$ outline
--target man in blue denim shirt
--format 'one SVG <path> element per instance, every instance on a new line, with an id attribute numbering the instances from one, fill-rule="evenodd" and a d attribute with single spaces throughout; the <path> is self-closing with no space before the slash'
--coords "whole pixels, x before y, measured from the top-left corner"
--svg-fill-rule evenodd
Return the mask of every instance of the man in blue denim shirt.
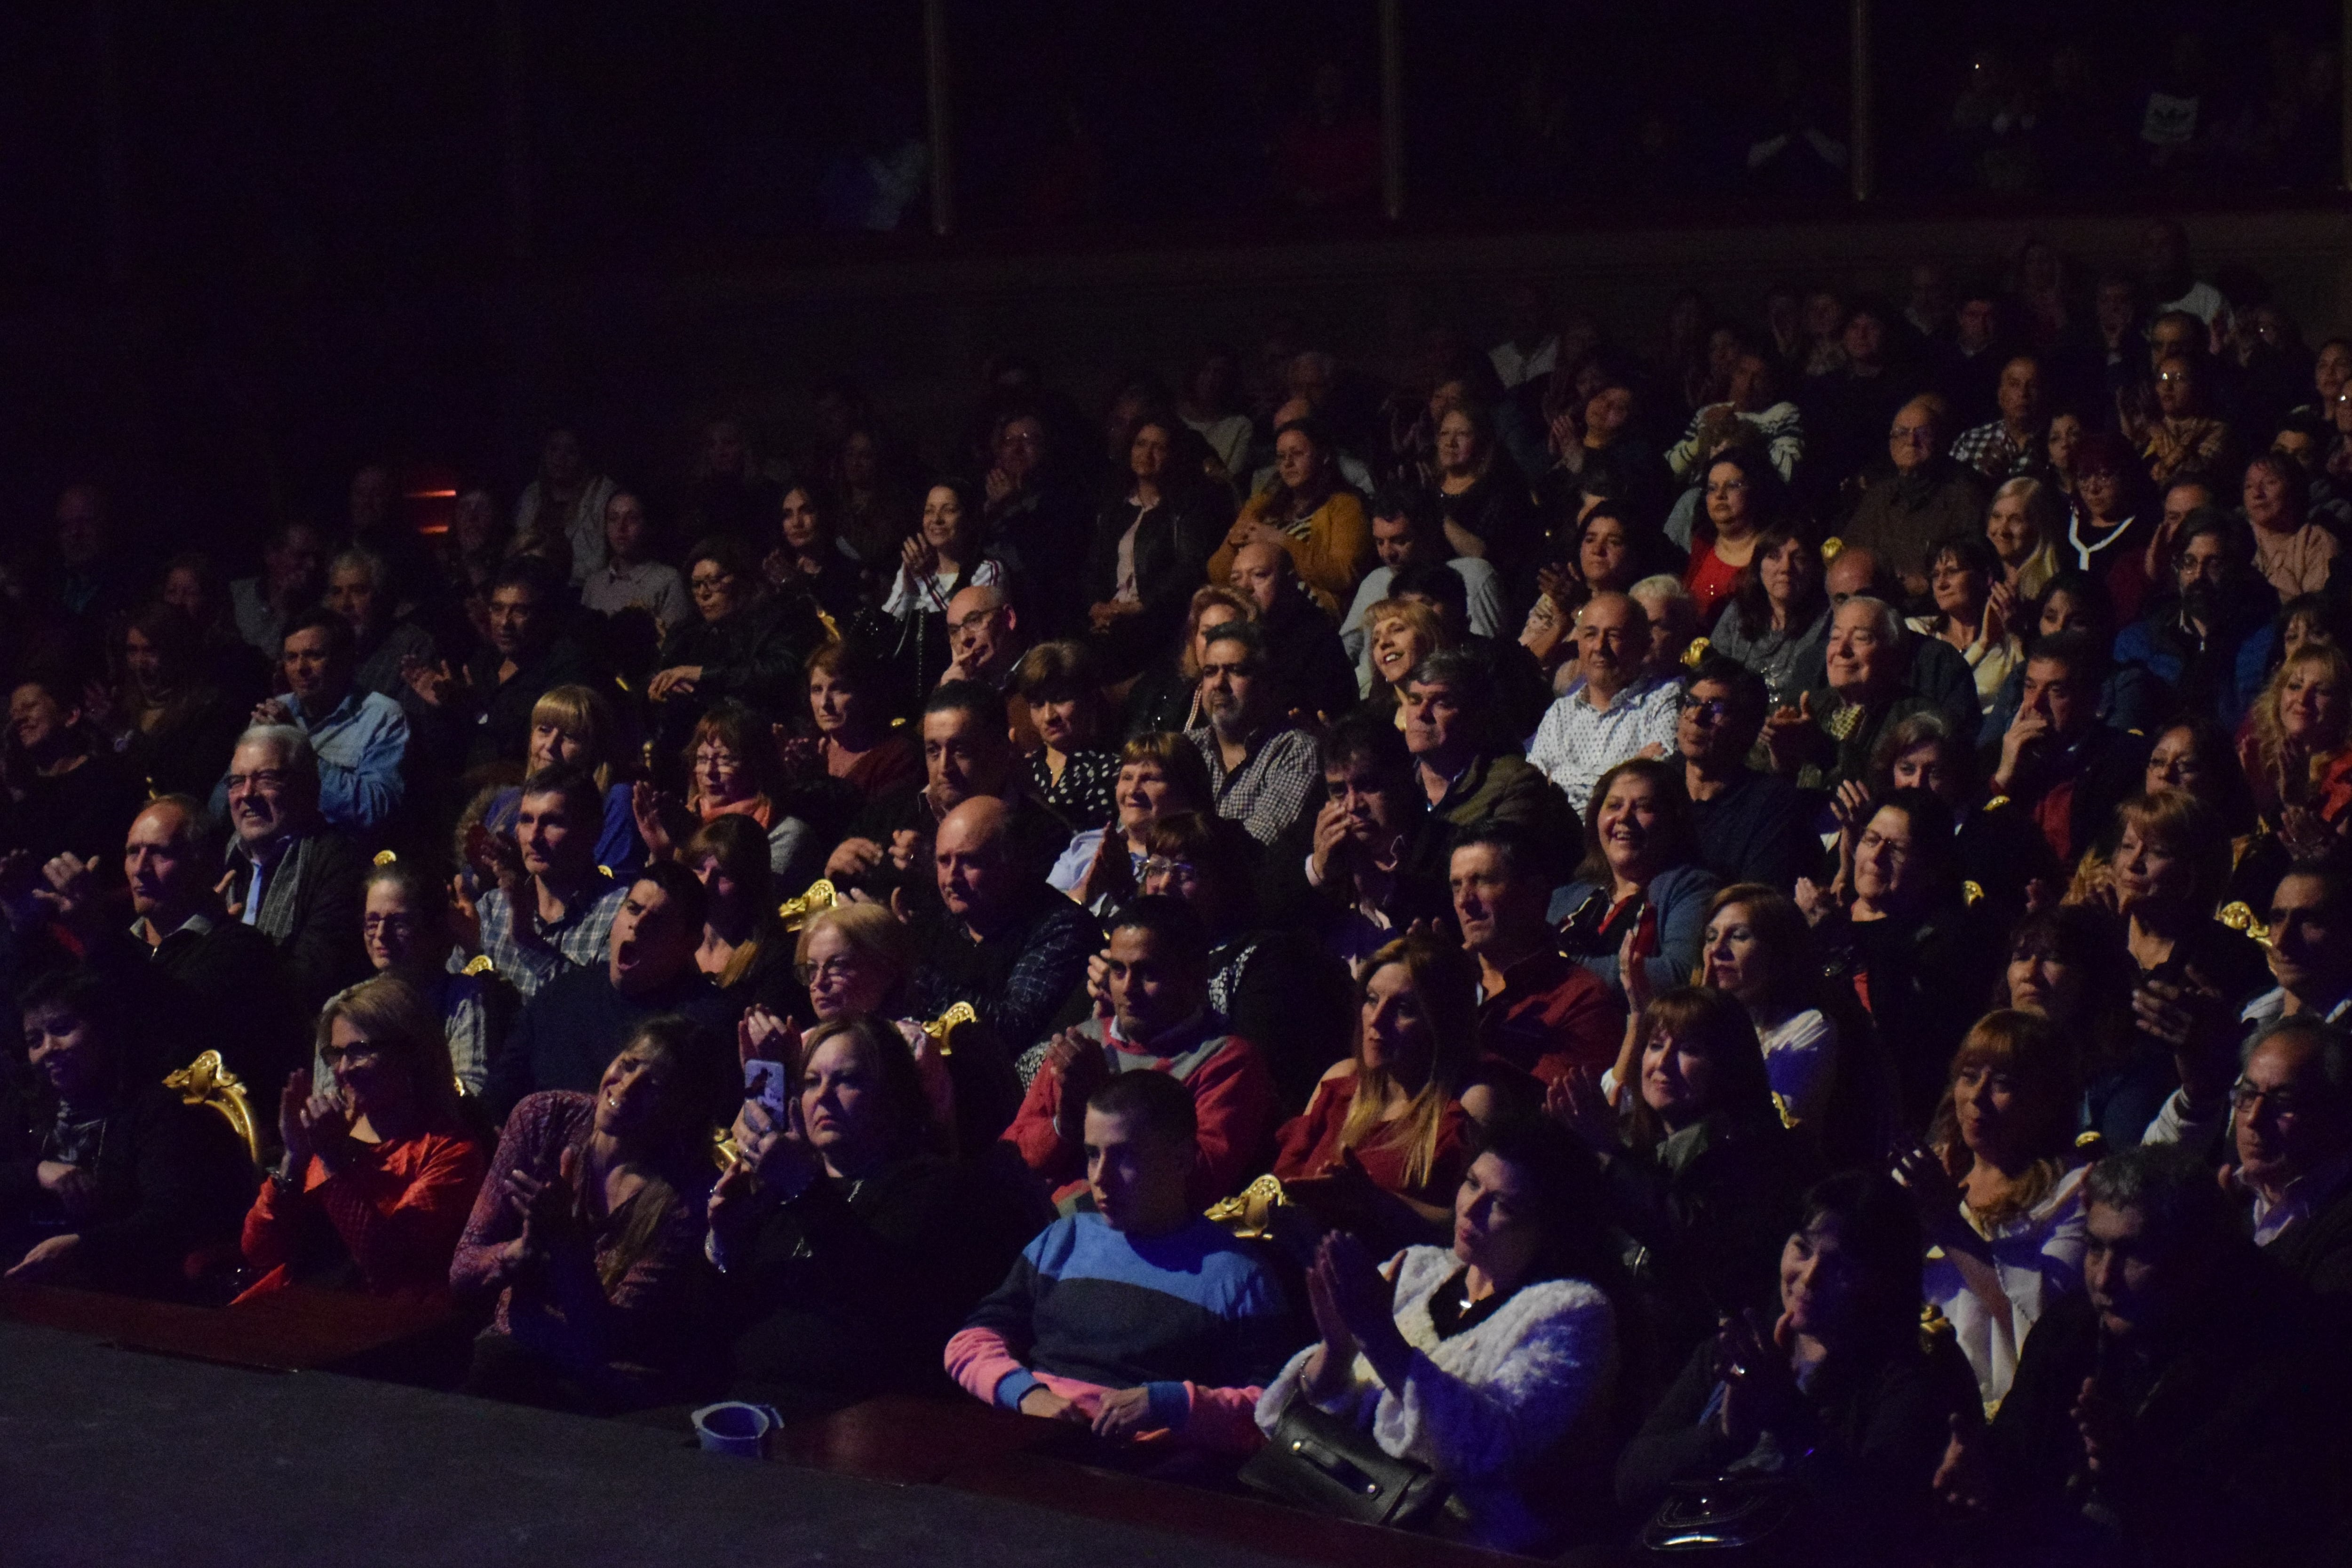
<path id="1" fill-rule="evenodd" d="M 320 779 L 319 812 L 328 826 L 346 831 L 367 845 L 383 839 L 407 794 L 403 770 L 410 732 L 407 720 L 394 700 L 355 687 L 354 641 L 349 623 L 321 607 L 294 617 L 283 635 L 281 666 L 288 693 L 263 701 L 253 710 L 252 724 L 289 724 L 305 732 L 317 759 Z M 226 784 L 215 792 L 215 812 L 226 816 Z"/>

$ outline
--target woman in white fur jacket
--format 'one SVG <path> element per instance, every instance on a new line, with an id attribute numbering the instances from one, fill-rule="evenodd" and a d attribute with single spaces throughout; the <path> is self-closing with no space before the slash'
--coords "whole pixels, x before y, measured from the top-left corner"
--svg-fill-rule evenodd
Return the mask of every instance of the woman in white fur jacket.
<path id="1" fill-rule="evenodd" d="M 1591 1159 L 1555 1127 L 1542 1123 L 1497 1129 L 1468 1170 L 1455 1197 L 1453 1247 L 1408 1247 L 1381 1269 L 1352 1237 L 1336 1233 L 1324 1239 L 1306 1279 L 1320 1342 L 1294 1357 L 1260 1399 L 1255 1419 L 1270 1435 L 1292 1398 L 1303 1398 L 1364 1428 L 1385 1453 L 1427 1466 L 1450 1485 L 1449 1519 L 1479 1544 L 1522 1552 L 1549 1544 L 1559 1499 L 1544 1496 L 1540 1512 L 1520 1484 L 1602 1397 L 1615 1372 L 1615 1310 L 1600 1283 L 1614 1277 L 1611 1253 L 1592 1215 L 1602 1212 Z"/>

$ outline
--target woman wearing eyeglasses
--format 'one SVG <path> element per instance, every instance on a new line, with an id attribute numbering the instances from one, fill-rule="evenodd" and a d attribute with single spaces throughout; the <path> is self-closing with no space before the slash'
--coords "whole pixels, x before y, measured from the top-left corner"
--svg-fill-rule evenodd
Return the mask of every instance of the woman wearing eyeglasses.
<path id="1" fill-rule="evenodd" d="M 693 722 L 716 703 L 732 699 L 775 715 L 788 713 L 800 695 L 800 661 L 827 638 L 814 599 L 797 582 L 772 593 L 749 549 L 736 537 L 720 536 L 702 541 L 687 555 L 687 581 L 697 616 L 667 637 L 645 697 L 656 707 L 659 749 L 675 749 Z"/>
<path id="2" fill-rule="evenodd" d="M 448 1289 L 450 1261 L 487 1170 L 485 1152 L 462 1118 L 446 1041 L 436 1018 L 412 986 L 394 976 L 378 976 L 331 997 L 319 1017 L 318 1051 L 334 1079 L 332 1094 L 314 1093 L 309 1072 L 290 1074 L 279 1100 L 278 1131 L 285 1151 L 244 1220 L 242 1248 L 247 1266 L 261 1277 L 238 1300 L 274 1292 L 294 1283 L 424 1300 L 440 1299 Z"/>
<path id="3" fill-rule="evenodd" d="M 485 1087 L 489 1060 L 517 1004 L 508 984 L 493 973 L 476 973 L 450 970 L 446 963 L 454 946 L 447 891 L 405 862 L 375 867 L 363 884 L 362 942 L 376 974 L 397 978 L 411 986 L 441 1024 L 457 1081 L 467 1094 L 478 1096 Z M 332 1095 L 334 1077 L 322 1056 L 313 1066 L 313 1093 Z"/>

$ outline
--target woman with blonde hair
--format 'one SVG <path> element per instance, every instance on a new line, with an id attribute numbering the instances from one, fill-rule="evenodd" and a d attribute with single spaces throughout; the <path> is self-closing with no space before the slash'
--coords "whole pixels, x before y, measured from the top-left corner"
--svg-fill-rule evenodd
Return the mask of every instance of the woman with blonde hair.
<path id="1" fill-rule="evenodd" d="M 260 1278 L 239 1300 L 299 1283 L 360 1290 L 374 1295 L 436 1299 L 449 1289 L 449 1263 L 486 1172 L 485 1154 L 461 1115 L 448 1047 L 439 1021 L 413 987 L 396 977 L 379 976 L 339 993 L 321 1009 L 317 1050 L 333 1076 L 333 1092 L 316 1093 L 309 1071 L 290 1073 L 280 1095 L 278 1130 L 285 1154 L 269 1174 L 244 1223 L 242 1248 L 247 1263 Z"/>
<path id="2" fill-rule="evenodd" d="M 2251 711 L 2251 731 L 2240 742 L 2239 759 L 2261 817 L 2294 848 L 2313 857 L 2325 852 L 2335 837 L 2331 832 L 2352 803 L 2352 658 L 2332 645 L 2307 643 L 2284 659 L 2267 682 Z"/>
<path id="3" fill-rule="evenodd" d="M 586 685 L 570 684 L 549 688 L 531 710 L 529 748 L 525 759 L 526 778 L 557 763 L 573 763 L 591 769 L 604 795 L 604 817 L 598 838 L 595 860 L 617 878 L 630 877 L 646 863 L 646 850 L 633 811 L 631 784 L 622 773 L 630 744 L 615 708 L 604 693 Z M 492 832 L 511 835 L 515 826 L 521 794 L 520 786 L 507 786 L 494 794 L 483 819 Z"/>
<path id="4" fill-rule="evenodd" d="M 1328 1183 L 1339 1208 L 1351 1210 L 1349 1229 L 1374 1222 L 1373 1251 L 1430 1238 L 1452 1213 L 1451 1201 L 1468 1157 L 1468 1121 L 1459 1100 L 1475 1058 L 1476 970 L 1459 948 L 1417 932 L 1389 942 L 1373 954 L 1363 975 L 1353 1051 L 1324 1073 L 1305 1111 L 1279 1129 L 1273 1173 L 1286 1182 Z"/>
<path id="5" fill-rule="evenodd" d="M 1406 678 L 1425 658 L 1452 645 L 1439 616 L 1429 605 L 1419 600 L 1389 598 L 1369 606 L 1362 616 L 1368 637 L 1367 659 L 1372 677 L 1364 695 L 1366 703 L 1395 711 L 1402 727 L 1402 689 Z"/>
<path id="6" fill-rule="evenodd" d="M 2049 484 L 2035 477 L 2022 476 L 2007 480 L 1994 491 L 1986 517 L 1984 534 L 2000 565 L 2000 578 L 1994 595 L 1995 605 L 2005 621 L 2014 624 L 2021 620 L 2024 607 L 2037 601 L 2060 564 L 2055 544 L 2065 520 L 2064 503 Z"/>
<path id="7" fill-rule="evenodd" d="M 2071 1051 L 2045 1016 L 2005 1008 L 1987 1015 L 1969 1031 L 1953 1060 L 1948 1084 L 1925 1144 L 1896 1163 L 1895 1173 L 1916 1203 L 1929 1251 L 1924 1279 L 1925 1296 L 1951 1322 L 1989 1409 L 2005 1397 L 2027 1335 L 2050 1301 L 2080 1289 L 2085 1237 L 2081 1187 L 2087 1163 L 2076 1152 L 2074 1134 L 2079 1090 Z"/>

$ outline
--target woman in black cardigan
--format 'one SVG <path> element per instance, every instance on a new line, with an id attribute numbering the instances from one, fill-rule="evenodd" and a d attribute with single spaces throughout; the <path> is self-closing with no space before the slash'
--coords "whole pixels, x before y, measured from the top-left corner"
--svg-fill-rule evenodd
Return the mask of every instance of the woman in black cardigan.
<path id="1" fill-rule="evenodd" d="M 1920 1229 L 1909 1196 L 1885 1176 L 1851 1172 L 1824 1181 L 1806 1194 L 1800 1222 L 1780 1252 L 1779 1311 L 1727 1318 L 1711 1342 L 1698 1345 L 1620 1458 L 1615 1484 L 1621 1504 L 1640 1517 L 1654 1511 L 1674 1484 L 1738 1478 L 1793 1487 L 1798 1509 L 1747 1562 L 1878 1563 L 1899 1539 L 1916 1544 L 1933 1522 L 1931 1486 L 1955 1422 L 1973 1429 L 1980 1417 L 1975 1383 L 1948 1334 L 1924 1334 L 1920 1323 Z"/>
<path id="2" fill-rule="evenodd" d="M 248 1156 L 225 1121 L 132 1071 L 121 1016 L 94 972 L 67 970 L 29 984 L 21 1003 L 30 1070 L 14 1095 L 0 1091 L 0 1272 L 20 1282 L 69 1284 L 128 1294 L 167 1296 L 186 1293 L 185 1261 L 209 1246 L 233 1247 L 255 1178 Z"/>
<path id="3" fill-rule="evenodd" d="M 1135 673 L 1169 639 L 1181 619 L 1191 593 L 1203 582 L 1206 563 L 1231 522 L 1230 507 L 1218 508 L 1215 494 L 1201 479 L 1201 437 L 1172 416 L 1147 413 L 1132 425 L 1127 442 L 1129 483 L 1100 508 L 1087 560 L 1084 581 L 1091 636 L 1114 680 Z"/>

